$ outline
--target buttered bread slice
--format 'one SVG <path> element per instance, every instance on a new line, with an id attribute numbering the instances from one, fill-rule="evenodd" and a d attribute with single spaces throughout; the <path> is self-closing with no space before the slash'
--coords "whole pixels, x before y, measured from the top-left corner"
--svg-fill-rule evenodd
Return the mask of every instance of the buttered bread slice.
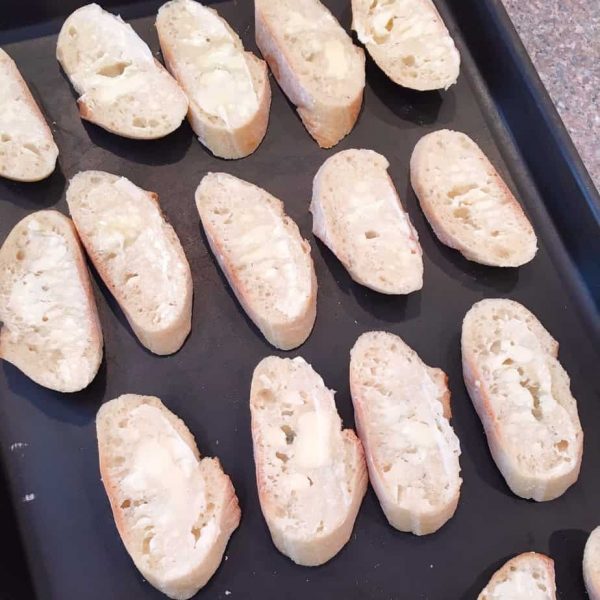
<path id="1" fill-rule="evenodd" d="M 460 57 L 453 40 L 434 4 L 431 0 L 352 0 L 353 29 L 357 32 L 358 39 L 365 45 L 369 53 L 380 68 L 396 83 L 404 87 L 420 90 L 446 89 L 457 81 L 459 73 Z"/>
<path id="2" fill-rule="evenodd" d="M 78 9 L 67 18 L 60 31 L 57 44 L 57 58 L 78 94 L 78 104 L 81 117 L 98 125 L 111 132 L 128 138 L 153 139 L 165 136 L 179 127 L 188 110 L 188 100 L 177 83 L 166 70 L 154 57 L 150 49 L 131 27 L 116 16 L 104 10 L 96 4 L 89 4 Z"/>
<path id="3" fill-rule="evenodd" d="M 464 318 L 462 329 L 462 359 L 464 380 L 473 404 L 483 424 L 493 458 L 511 490 L 518 496 L 539 501 L 551 500 L 563 494 L 578 479 L 583 451 L 583 434 L 579 420 L 576 400 L 571 394 L 569 377 L 557 359 L 558 344 L 533 314 L 518 302 L 505 299 L 486 299 L 474 304 Z"/>
<path id="4" fill-rule="evenodd" d="M 358 433 L 365 450 L 370 479 L 386 516 L 391 525 L 400 530 L 422 535 L 435 532 L 453 516 L 457 506 L 461 484 L 459 459 L 460 451 L 459 441 L 450 424 L 450 394 L 445 373 L 422 362 L 418 355 L 396 335 L 382 331 L 366 333 L 360 336 L 351 351 L 350 372 L 350 385 Z"/>
<path id="5" fill-rule="evenodd" d="M 211 248 L 242 307 L 272 345 L 283 350 L 295 348 L 304 342 L 311 332 L 316 316 L 317 281 L 308 242 L 302 238 L 297 226 L 284 211 L 282 202 L 261 188 L 225 173 L 209 173 L 202 180 L 196 192 L 196 205 Z"/>
<path id="6" fill-rule="evenodd" d="M 98 412 L 96 420 L 100 471 L 118 531 L 127 551 L 144 578 L 172 599 L 183 600 L 190 598 L 207 583 L 219 566 L 230 536 L 238 526 L 241 515 L 237 497 L 231 481 L 216 458 L 201 458 L 193 436 L 183 422 L 171 412 L 156 397 L 125 394 L 103 405 Z"/>
<path id="7" fill-rule="evenodd" d="M 17 181 L 33 182 L 46 178 L 54 171 L 58 153 L 58 149 L 54 141 L 52 133 L 28 87 L 14 62 L 5 51 L 0 48 L 0 176 Z"/>
<path id="8" fill-rule="evenodd" d="M 254 454 L 258 491 L 261 508 L 277 549 L 299 565 L 310 566 L 320 565 L 335 556 L 348 541 L 367 486 L 367 475 L 361 443 L 352 430 L 343 429 L 334 401 L 333 391 L 326 388 L 321 377 L 301 358 L 285 359 L 272 356 L 264 359 L 258 364 L 253 374 L 250 397 Z"/>
<path id="9" fill-rule="evenodd" d="M 426 217 L 440 241 L 450 247 L 456 249 L 467 259 L 486 265 L 504 267 L 516 267 L 533 260 L 537 250 L 537 239 L 534 231 L 520 204 L 477 144 L 466 135 L 458 131 L 440 130 L 426 135 L 416 144 L 410 160 L 410 171 L 411 183 Z"/>
<path id="10" fill-rule="evenodd" d="M 0 357 L 14 365 L 39 385 L 61 392 L 76 392 L 88 386 L 98 371 L 102 358 L 102 333 L 85 259 L 71 220 L 53 209 L 33 213 L 21 220 L 12 230 L 0 250 Z"/>
<path id="11" fill-rule="evenodd" d="M 389 164 L 385 157 L 371 150 L 357 150 L 353 149 L 340 152 L 327 159 L 314 178 L 312 199 L 310 210 L 313 216 L 313 232 L 331 249 L 346 268 L 355 281 L 376 291 L 388 294 L 405 294 L 421 289 L 423 284 L 423 259 L 417 233 L 402 206 L 399 196 L 387 171 Z"/>
<path id="12" fill-rule="evenodd" d="M 100 171 L 83 171 L 72 177 L 67 192 L 67 203 L 81 239 L 96 269 L 118 302 L 133 330 L 142 344 L 154 353 L 162 355 L 174 353 L 182 346 L 191 329 L 192 300 L 193 288 L 190 268 L 176 232 L 166 221 L 159 207 L 157 195 L 141 189 L 126 178 Z"/>
<path id="13" fill-rule="evenodd" d="M 350 37 L 327 8 L 318 0 L 255 0 L 255 17 L 256 43 L 283 91 L 295 106 L 307 130 L 322 148 L 329 148 L 336 144 L 352 130 L 360 113 L 365 83 L 365 59 L 363 50 L 354 45 Z"/>
<path id="14" fill-rule="evenodd" d="M 529 552 L 518 555 L 506 562 L 492 577 L 489 583 L 479 595 L 477 600 L 556 600 L 556 590 L 554 566 L 553 560 L 542 554 L 534 552 Z"/>
<path id="15" fill-rule="evenodd" d="M 190 106 L 188 116 L 191 125 L 201 142 L 215 155 L 227 159 L 241 158 L 253 153 L 262 140 L 267 128 L 271 97 L 271 93 L 266 63 L 250 52 L 245 52 L 241 40 L 224 19 L 213 9 L 192 0 L 171 0 L 159 9 L 156 26 L 167 67 L 176 78 L 189 98 Z"/>

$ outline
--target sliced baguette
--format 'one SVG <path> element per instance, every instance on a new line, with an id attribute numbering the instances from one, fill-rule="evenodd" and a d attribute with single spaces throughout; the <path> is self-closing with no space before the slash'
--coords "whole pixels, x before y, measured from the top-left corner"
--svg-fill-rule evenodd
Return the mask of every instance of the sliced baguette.
<path id="1" fill-rule="evenodd" d="M 57 47 L 57 58 L 78 94 L 78 104 L 81 117 L 111 132 L 124 137 L 140 139 L 154 139 L 163 137 L 178 128 L 185 117 L 188 107 L 188 100 L 177 83 L 160 63 L 154 58 L 150 49 L 128 24 L 124 23 L 121 18 L 105 11 L 96 4 L 89 4 L 78 9 L 67 18 L 59 33 Z"/>
<path id="2" fill-rule="evenodd" d="M 0 357 L 13 364 L 35 382 L 50 389 L 62 392 L 75 392 L 87 387 L 98 371 L 102 358 L 102 331 L 83 253 L 71 220 L 56 211 L 46 210 L 33 213 L 21 220 L 12 230 L 0 250 Z"/>
<path id="3" fill-rule="evenodd" d="M 440 89 L 446 89 L 456 82 L 460 67 L 460 56 L 450 35 L 432 0 L 352 0 L 353 28 L 373 59 L 392 81 L 404 87 L 422 91 Z"/>
<path id="4" fill-rule="evenodd" d="M 600 600 L 600 526 L 594 529 L 587 540 L 585 547 L 583 561 L 583 572 L 586 589 L 590 600 Z"/>
<path id="5" fill-rule="evenodd" d="M 230 536 L 239 524 L 241 514 L 236 494 L 230 478 L 224 473 L 217 458 L 201 458 L 192 435 L 182 420 L 169 411 L 157 397 L 126 394 L 103 405 L 98 412 L 96 419 L 100 472 L 120 537 L 136 566 L 148 582 L 171 598 L 182 600 L 190 598 L 207 583 L 219 566 Z"/>
<path id="6" fill-rule="evenodd" d="M 245 52 L 241 40 L 228 24 L 216 11 L 192 0 L 171 0 L 159 9 L 156 26 L 165 62 L 169 70 L 176 78 L 189 98 L 190 104 L 188 116 L 191 125 L 201 142 L 216 156 L 228 159 L 242 158 L 254 152 L 263 139 L 267 129 L 271 98 L 271 91 L 266 63 L 250 52 Z"/>
<path id="7" fill-rule="evenodd" d="M 157 194 L 140 189 L 126 178 L 99 171 L 83 171 L 71 178 L 67 192 L 67 201 L 72 218 L 87 252 L 106 285 L 117 300 L 133 330 L 143 345 L 156 354 L 163 355 L 174 353 L 182 346 L 191 329 L 192 300 L 193 290 L 190 268 L 176 232 L 166 221 L 159 207 Z"/>
<path id="8" fill-rule="evenodd" d="M 253 374 L 250 399 L 253 444 L 258 491 L 261 508 L 277 549 L 299 565 L 316 566 L 332 559 L 348 541 L 367 486 L 367 475 L 361 443 L 351 429 L 343 430 L 334 399 L 334 392 L 326 388 L 322 379 L 303 358 L 285 359 L 272 356 L 264 359 L 258 364 Z"/>
<path id="9" fill-rule="evenodd" d="M 475 303 L 464 318 L 462 329 L 462 359 L 464 380 L 470 396 L 484 427 L 493 458 L 511 490 L 518 496 L 539 501 L 551 500 L 563 494 L 578 479 L 583 451 L 583 436 L 578 415 L 576 401 L 571 394 L 569 378 L 557 359 L 558 344 L 531 312 L 517 302 L 505 299 L 488 299 Z"/>
<path id="10" fill-rule="evenodd" d="M 440 369 L 428 367 L 400 337 L 387 332 L 369 332 L 360 336 L 351 351 L 350 372 L 350 385 L 357 429 L 364 448 L 371 482 L 389 522 L 394 528 L 420 535 L 433 533 L 452 517 L 457 507 L 461 484 L 459 459 L 460 451 L 459 441 L 450 424 L 450 394 L 445 373 Z"/>
<path id="11" fill-rule="evenodd" d="M 371 150 L 345 150 L 334 155 L 325 161 L 314 178 L 312 199 L 310 210 L 313 216 L 313 233 L 329 247 L 343 264 L 355 281 L 376 291 L 388 294 L 406 294 L 423 288 L 423 270 L 422 251 L 418 241 L 418 235 L 405 211 L 392 181 L 387 172 L 389 164 L 385 157 Z"/>
<path id="12" fill-rule="evenodd" d="M 58 154 L 58 149 L 54 141 L 52 133 L 27 85 L 14 62 L 6 52 L 0 48 L 0 176 L 16 181 L 33 182 L 46 178 L 54 171 Z"/>
<path id="13" fill-rule="evenodd" d="M 506 562 L 492 577 L 489 583 L 479 595 L 477 600 L 556 600 L 556 590 L 554 566 L 553 560 L 543 554 L 532 552 L 528 552 L 519 555 Z"/>
<path id="14" fill-rule="evenodd" d="M 256 43 L 283 91 L 295 106 L 307 130 L 322 148 L 328 148 L 335 145 L 353 129 L 360 111 L 365 83 L 365 62 L 364 51 L 353 44 L 351 39 L 328 9 L 319 0 L 255 0 L 255 15 Z"/>
<path id="15" fill-rule="evenodd" d="M 436 235 L 443 244 L 458 250 L 466 259 L 486 265 L 504 267 L 517 267 L 532 260 L 537 250 L 536 235 L 521 206 L 490 162 L 475 142 L 463 133 L 447 130 L 440 130 L 424 136 L 416 145 L 410 160 L 410 174 L 412 186 L 419 200 L 423 211 Z"/>
<path id="16" fill-rule="evenodd" d="M 244 310 L 272 345 L 283 350 L 289 350 L 302 344 L 308 337 L 313 327 L 316 315 L 317 282 L 308 242 L 302 238 L 297 226 L 284 212 L 282 202 L 259 187 L 224 173 L 209 173 L 202 180 L 196 192 L 196 205 L 211 249 Z"/>

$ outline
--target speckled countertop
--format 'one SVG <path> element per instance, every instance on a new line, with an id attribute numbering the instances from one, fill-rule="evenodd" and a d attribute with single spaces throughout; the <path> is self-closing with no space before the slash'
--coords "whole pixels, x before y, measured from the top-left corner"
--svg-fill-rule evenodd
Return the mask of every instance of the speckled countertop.
<path id="1" fill-rule="evenodd" d="M 502 0 L 522 40 L 582 158 L 596 186 L 600 191 L 600 0 Z"/>

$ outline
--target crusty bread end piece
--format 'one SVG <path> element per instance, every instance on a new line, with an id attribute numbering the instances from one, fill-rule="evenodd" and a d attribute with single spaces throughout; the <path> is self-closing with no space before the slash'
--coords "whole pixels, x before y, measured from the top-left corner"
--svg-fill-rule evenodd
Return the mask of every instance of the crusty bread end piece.
<path id="1" fill-rule="evenodd" d="M 583 572 L 586 589 L 590 600 L 600 600 L 600 526 L 594 529 L 587 540 L 585 547 L 583 561 Z"/>
<path id="2" fill-rule="evenodd" d="M 440 89 L 446 89 L 456 82 L 459 74 L 460 56 L 450 35 L 432 0 L 352 0 L 353 28 L 373 59 L 392 81 L 405 87 L 422 91 Z"/>
<path id="3" fill-rule="evenodd" d="M 200 458 L 193 436 L 183 422 L 171 412 L 156 397 L 127 394 L 102 405 L 96 418 L 100 471 L 118 531 L 127 551 L 142 574 L 152 585 L 173 599 L 187 600 L 207 583 L 219 566 L 230 536 L 238 526 L 241 514 L 236 494 L 231 481 L 216 458 Z"/>
<path id="4" fill-rule="evenodd" d="M 155 58 L 147 45 L 128 24 L 124 23 L 121 18 L 106 11 L 96 4 L 89 4 L 76 10 L 67 18 L 60 31 L 57 44 L 57 58 L 79 95 L 78 104 L 81 117 L 111 132 L 124 137 L 139 139 L 154 139 L 163 137 L 178 128 L 185 117 L 188 109 L 188 99 L 175 80 Z"/>
<path id="5" fill-rule="evenodd" d="M 135 333 L 143 345 L 156 354 L 163 355 L 174 353 L 181 347 L 190 332 L 191 324 L 193 285 L 190 268 L 176 232 L 166 221 L 159 207 L 157 194 L 143 190 L 125 178 L 99 171 L 83 171 L 71 178 L 67 192 L 67 203 L 81 239 L 93 263 L 105 283 L 117 300 Z"/>
<path id="6" fill-rule="evenodd" d="M 545 555 L 534 552 L 527 552 L 512 558 L 499 569 L 492 577 L 489 583 L 479 595 L 477 600 L 556 600 L 556 590 L 554 566 L 553 560 Z"/>
<path id="7" fill-rule="evenodd" d="M 191 125 L 201 142 L 216 156 L 228 159 L 242 158 L 254 152 L 264 137 L 268 123 L 271 98 L 271 91 L 266 63 L 250 52 L 245 52 L 241 40 L 217 11 L 192 0 L 171 0 L 159 9 L 156 25 L 163 55 L 168 68 L 182 86 L 190 101 L 188 116 Z"/>
<path id="8" fill-rule="evenodd" d="M 320 376 L 302 358 L 286 359 L 270 356 L 258 363 L 253 375 L 250 398 L 252 432 L 258 491 L 262 511 L 276 547 L 298 564 L 306 566 L 320 565 L 335 556 L 348 541 L 367 486 L 367 475 L 362 445 L 352 430 L 343 430 L 336 408 L 332 391 L 326 388 Z"/>
<path id="9" fill-rule="evenodd" d="M 440 130 L 426 135 L 416 144 L 410 160 L 410 171 L 411 183 L 425 215 L 439 240 L 448 246 L 456 249 L 467 259 L 486 265 L 504 267 L 517 267 L 531 261 L 537 252 L 537 237 L 521 206 L 494 167 L 474 141 L 460 131 Z"/>
<path id="10" fill-rule="evenodd" d="M 462 329 L 462 359 L 464 380 L 470 396 L 484 427 L 492 456 L 511 490 L 518 496 L 539 501 L 551 500 L 563 494 L 578 479 L 583 451 L 583 434 L 579 420 L 576 401 L 571 394 L 569 377 L 557 359 L 558 344 L 530 311 L 515 301 L 504 299 L 486 299 L 474 304 L 464 318 Z"/>
<path id="11" fill-rule="evenodd" d="M 0 48 L 0 176 L 16 181 L 33 182 L 46 178 L 54 171 L 58 153 L 58 149 L 54 141 L 52 133 L 27 85 L 14 62 L 5 51 Z"/>
<path id="12" fill-rule="evenodd" d="M 255 27 L 256 43 L 283 91 L 295 106 L 307 130 L 322 148 L 329 148 L 335 145 L 353 129 L 361 109 L 365 82 L 365 62 L 364 51 L 353 44 L 352 40 L 328 9 L 318 0 L 255 0 Z"/>
<path id="13" fill-rule="evenodd" d="M 458 502 L 461 484 L 459 459 L 460 447 L 459 441 L 450 424 L 450 394 L 445 373 L 422 362 L 418 355 L 397 336 L 386 332 L 369 332 L 360 336 L 351 350 L 350 373 L 350 385 L 358 433 L 364 448 L 371 482 L 389 522 L 395 528 L 421 535 L 435 532 L 454 515 Z"/>
<path id="14" fill-rule="evenodd" d="M 339 152 L 326 160 L 314 178 L 312 199 L 310 210 L 313 216 L 313 231 L 336 255 L 355 281 L 376 291 L 388 294 L 406 294 L 421 289 L 423 284 L 423 259 L 417 233 L 403 207 L 393 183 L 387 172 L 389 164 L 385 157 L 371 150 L 353 149 Z"/>
<path id="15" fill-rule="evenodd" d="M 302 238 L 297 226 L 285 213 L 282 202 L 261 188 L 225 173 L 209 173 L 202 180 L 196 192 L 196 205 L 211 248 L 242 307 L 272 345 L 283 350 L 289 350 L 302 344 L 310 334 L 316 317 L 317 282 L 309 243 Z"/>
<path id="16" fill-rule="evenodd" d="M 13 364 L 38 384 L 62 392 L 75 392 L 87 387 L 96 375 L 102 359 L 102 333 L 86 263 L 72 221 L 60 213 L 50 209 L 33 213 L 21 220 L 12 230 L 0 250 L 0 357 Z"/>

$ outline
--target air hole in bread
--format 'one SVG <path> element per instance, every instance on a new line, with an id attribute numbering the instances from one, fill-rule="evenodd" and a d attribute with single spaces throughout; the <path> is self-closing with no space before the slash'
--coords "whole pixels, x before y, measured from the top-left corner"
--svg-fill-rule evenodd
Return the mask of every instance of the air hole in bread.
<path id="1" fill-rule="evenodd" d="M 465 184 L 463 185 L 455 186 L 450 190 L 448 192 L 448 197 L 453 199 L 458 196 L 466 195 L 469 192 L 479 187 L 475 184 Z"/>
<path id="2" fill-rule="evenodd" d="M 39 155 L 39 150 L 35 145 L 30 143 L 27 143 L 23 145 L 23 148 L 34 154 Z"/>
<path id="3" fill-rule="evenodd" d="M 199 539 L 201 534 L 201 528 L 197 526 L 194 526 L 191 530 L 191 532 L 194 537 L 195 542 L 198 542 Z"/>
<path id="4" fill-rule="evenodd" d="M 16 259 L 20 261 L 24 259 L 25 258 L 25 254 L 23 250 L 18 250 L 16 254 Z"/>
<path id="5" fill-rule="evenodd" d="M 120 504 L 121 509 L 126 509 L 130 507 L 131 505 L 131 501 L 130 499 L 126 499 Z"/>
<path id="6" fill-rule="evenodd" d="M 415 58 L 413 55 L 410 55 L 403 57 L 402 61 L 404 65 L 409 66 L 414 66 L 416 61 L 415 62 Z"/>
<path id="7" fill-rule="evenodd" d="M 569 442 L 566 440 L 561 440 L 555 444 L 555 446 L 559 452 L 563 452 L 567 451 L 569 446 Z"/>
<path id="8" fill-rule="evenodd" d="M 100 70 L 97 71 L 97 74 L 105 77 L 112 78 L 121 76 L 124 72 L 132 63 L 126 61 L 122 61 L 103 66 Z"/>
<path id="9" fill-rule="evenodd" d="M 371 230 L 369 230 L 364 233 L 366 239 L 373 239 L 379 237 L 379 233 L 375 231 Z"/>
<path id="10" fill-rule="evenodd" d="M 0 136 L 0 141 L 5 142 L 11 141 L 12 137 L 9 134 L 3 133 Z"/>
<path id="11" fill-rule="evenodd" d="M 71 38 L 76 37 L 77 33 L 77 31 L 75 27 L 71 26 L 70 28 L 69 26 L 68 33 Z"/>
<path id="12" fill-rule="evenodd" d="M 287 454 L 280 452 L 276 452 L 276 457 L 280 460 L 285 463 L 287 462 L 289 458 Z"/>
<path id="13" fill-rule="evenodd" d="M 150 544 L 154 536 L 153 528 L 149 526 L 146 529 L 146 533 L 143 539 L 142 548 L 142 553 L 146 555 L 150 555 Z"/>
<path id="14" fill-rule="evenodd" d="M 141 117 L 135 117 L 132 122 L 132 123 L 134 127 L 145 128 L 147 125 L 146 119 L 145 119 Z"/>
<path id="15" fill-rule="evenodd" d="M 296 433 L 293 428 L 292 428 L 288 425 L 283 425 L 280 429 L 284 432 L 286 439 L 286 444 L 289 444 L 288 445 L 293 443 L 296 436 Z"/>
<path id="16" fill-rule="evenodd" d="M 388 472 L 391 470 L 391 465 L 389 464 L 387 464 L 383 466 L 383 472 L 387 473 Z"/>

